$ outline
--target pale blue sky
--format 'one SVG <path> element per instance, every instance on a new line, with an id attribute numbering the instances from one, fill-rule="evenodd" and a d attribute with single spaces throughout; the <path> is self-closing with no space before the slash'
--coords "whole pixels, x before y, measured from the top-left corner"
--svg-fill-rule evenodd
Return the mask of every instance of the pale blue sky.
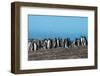
<path id="1" fill-rule="evenodd" d="M 52 38 L 59 37 L 64 38 L 71 37 L 69 38 L 73 39 L 77 37 L 81 37 L 79 36 L 84 35 L 87 37 L 88 33 L 88 19 L 87 17 L 83 17 L 67 16 L 54 16 L 38 15 L 29 15 L 28 18 L 28 37 L 29 39 L 33 38 L 37 39 L 37 38 L 39 39 L 48 38 Z"/>

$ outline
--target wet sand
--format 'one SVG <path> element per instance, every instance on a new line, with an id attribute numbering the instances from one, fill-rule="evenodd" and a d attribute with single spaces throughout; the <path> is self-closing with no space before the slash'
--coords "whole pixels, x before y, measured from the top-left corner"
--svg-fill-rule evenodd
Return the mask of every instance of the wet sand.
<path id="1" fill-rule="evenodd" d="M 89 49 L 80 47 L 78 48 L 67 48 L 69 49 L 65 48 L 59 48 L 45 49 L 47 50 L 42 49 L 31 52 L 33 51 L 30 51 L 28 53 L 28 59 L 29 61 L 36 60 L 50 60 L 63 59 L 74 59 L 87 58 L 88 56 L 88 50 Z"/>

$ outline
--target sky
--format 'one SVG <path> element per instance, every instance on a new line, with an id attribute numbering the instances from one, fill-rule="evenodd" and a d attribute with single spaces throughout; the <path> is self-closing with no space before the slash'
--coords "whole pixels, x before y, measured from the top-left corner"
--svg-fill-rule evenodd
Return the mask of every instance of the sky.
<path id="1" fill-rule="evenodd" d="M 52 38 L 59 38 L 57 37 L 63 38 L 67 38 L 69 37 L 71 39 L 75 39 L 76 37 L 80 37 L 81 35 L 85 35 L 87 38 L 88 32 L 88 17 L 71 16 L 52 16 L 48 15 L 50 16 L 46 15 L 29 15 L 28 18 L 28 39 L 37 39 Z"/>

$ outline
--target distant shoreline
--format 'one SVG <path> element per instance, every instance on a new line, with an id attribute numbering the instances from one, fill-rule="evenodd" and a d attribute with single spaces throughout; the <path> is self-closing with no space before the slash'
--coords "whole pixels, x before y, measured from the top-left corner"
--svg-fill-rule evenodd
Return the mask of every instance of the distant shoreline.
<path id="1" fill-rule="evenodd" d="M 76 38 L 80 38 L 82 35 L 81 36 L 72 38 L 70 37 L 56 37 L 50 38 L 50 37 L 38 38 L 33 37 L 35 38 L 28 38 L 28 40 L 31 40 L 36 39 L 41 40 L 51 38 L 49 39 L 61 38 L 63 39 L 70 38 L 70 40 L 75 40 Z M 87 40 L 88 40 L 88 36 L 85 36 Z"/>

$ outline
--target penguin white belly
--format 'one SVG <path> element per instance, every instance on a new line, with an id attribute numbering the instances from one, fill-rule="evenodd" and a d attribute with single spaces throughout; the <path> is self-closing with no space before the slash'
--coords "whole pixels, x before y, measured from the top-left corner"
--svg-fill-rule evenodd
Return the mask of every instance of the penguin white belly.
<path id="1" fill-rule="evenodd" d="M 50 41 L 48 41 L 47 46 L 48 50 L 50 47 Z"/>
<path id="2" fill-rule="evenodd" d="M 32 45 L 30 41 L 28 44 L 28 51 L 32 51 Z"/>
<path id="3" fill-rule="evenodd" d="M 34 45 L 34 50 L 35 52 L 37 48 L 35 42 Z"/>

